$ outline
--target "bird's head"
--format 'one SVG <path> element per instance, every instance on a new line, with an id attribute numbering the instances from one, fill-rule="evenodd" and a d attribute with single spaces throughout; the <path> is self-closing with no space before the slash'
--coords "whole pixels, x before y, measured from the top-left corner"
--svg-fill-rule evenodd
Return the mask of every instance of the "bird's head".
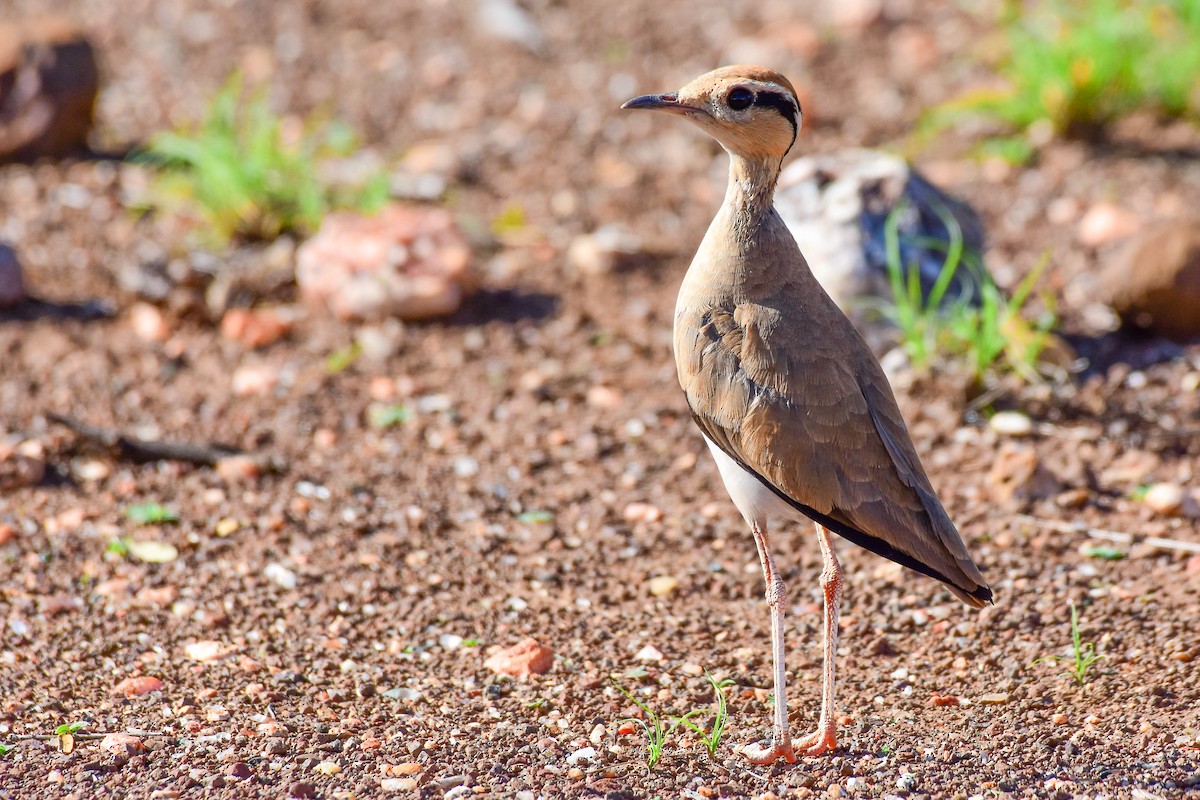
<path id="1" fill-rule="evenodd" d="M 765 67 L 740 65 L 724 67 L 698 77 L 676 92 L 638 96 L 624 103 L 622 108 L 663 110 L 683 115 L 703 129 L 731 153 L 752 160 L 781 161 L 793 144 L 802 124 L 802 114 L 795 90 L 784 75 Z"/>

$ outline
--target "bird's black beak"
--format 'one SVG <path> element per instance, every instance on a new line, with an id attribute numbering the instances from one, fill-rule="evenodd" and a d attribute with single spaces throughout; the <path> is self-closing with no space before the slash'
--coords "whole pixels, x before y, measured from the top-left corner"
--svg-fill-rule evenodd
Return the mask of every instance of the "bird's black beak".
<path id="1" fill-rule="evenodd" d="M 678 93 L 672 92 L 671 93 L 642 95 L 626 101 L 620 108 L 625 109 L 653 109 L 680 112 L 696 110 L 691 107 L 680 102 Z"/>

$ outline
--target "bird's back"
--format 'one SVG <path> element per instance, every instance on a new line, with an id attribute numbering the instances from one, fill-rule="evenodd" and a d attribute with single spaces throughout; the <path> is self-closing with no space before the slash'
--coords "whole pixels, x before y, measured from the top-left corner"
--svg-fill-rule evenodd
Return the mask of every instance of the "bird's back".
<path id="1" fill-rule="evenodd" d="M 978 607 L 991 600 L 991 593 L 926 476 L 883 371 L 862 338 L 813 277 L 782 221 L 772 210 L 752 237 L 732 234 L 727 220 L 717 217 L 683 283 L 676 311 L 674 344 L 680 382 L 699 427 L 712 442 L 796 510 L 866 548 L 944 582 L 961 600 Z"/>

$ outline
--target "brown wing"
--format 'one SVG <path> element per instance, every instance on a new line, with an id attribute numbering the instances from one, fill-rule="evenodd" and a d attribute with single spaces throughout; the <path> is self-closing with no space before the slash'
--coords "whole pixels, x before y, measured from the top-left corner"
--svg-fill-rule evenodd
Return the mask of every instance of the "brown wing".
<path id="1" fill-rule="evenodd" d="M 934 492 L 921 465 L 884 374 L 855 328 L 832 304 L 792 296 L 787 304 L 742 303 L 732 310 L 715 307 L 693 309 L 677 320 L 676 343 L 680 380 L 697 423 L 714 443 L 761 479 L 765 485 L 804 514 L 865 548 L 943 581 L 958 597 L 977 608 L 991 601 L 991 592 Z"/>

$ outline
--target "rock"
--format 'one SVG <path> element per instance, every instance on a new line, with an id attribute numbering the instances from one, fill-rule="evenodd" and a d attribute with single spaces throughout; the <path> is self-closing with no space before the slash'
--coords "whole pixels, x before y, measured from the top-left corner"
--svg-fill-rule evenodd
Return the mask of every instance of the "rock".
<path id="1" fill-rule="evenodd" d="M 0 309 L 10 308 L 24 301 L 27 297 L 21 266 L 14 249 L 8 245 L 0 242 Z"/>
<path id="2" fill-rule="evenodd" d="M 258 348 L 274 342 L 290 333 L 295 323 L 295 314 L 288 310 L 277 308 L 262 308 L 256 309 L 234 308 L 225 312 L 221 322 L 220 331 L 225 338 L 236 341 L 249 348 Z"/>
<path id="3" fill-rule="evenodd" d="M 1139 236 L 1101 270 L 1097 280 L 1097 297 L 1117 313 L 1125 325 L 1146 330 L 1181 341 L 1200 336 L 1200 218 L 1168 223 Z"/>
<path id="4" fill-rule="evenodd" d="M 647 584 L 649 590 L 652 595 L 661 597 L 668 595 L 673 592 L 678 585 L 678 580 L 672 576 L 667 575 L 663 576 L 656 576 L 650 579 Z"/>
<path id="5" fill-rule="evenodd" d="M 228 485 L 251 484 L 257 481 L 262 475 L 262 464 L 252 456 L 243 454 L 237 454 L 224 457 L 218 460 L 214 469 L 224 483 Z"/>
<path id="6" fill-rule="evenodd" d="M 296 281 L 307 304 L 328 309 L 341 319 L 377 320 L 392 316 L 411 321 L 449 315 L 477 288 L 477 280 L 471 268 L 471 253 L 466 239 L 444 209 L 393 203 L 372 217 L 342 211 L 326 217 L 318 233 L 302 245 L 297 253 Z"/>
<path id="7" fill-rule="evenodd" d="M 553 664 L 553 650 L 539 644 L 534 638 L 530 637 L 513 646 L 493 653 L 485 662 L 485 667 L 499 674 L 506 674 L 521 677 L 526 677 L 532 674 L 541 674 L 547 672 Z"/>
<path id="8" fill-rule="evenodd" d="M 380 787 L 383 792 L 403 792 L 412 791 L 416 789 L 418 785 L 417 779 L 405 777 L 403 778 L 385 778 L 381 780 Z"/>
<path id="9" fill-rule="evenodd" d="M 47 467 L 44 446 L 37 440 L 4 439 L 0 438 L 0 491 L 7 491 L 40 483 L 45 475 Z"/>
<path id="10" fill-rule="evenodd" d="M 99 74 L 93 49 L 85 34 L 68 19 L 57 16 L 43 16 L 15 22 L 0 23 L 0 164 L 49 157 L 53 158 L 86 151 L 99 85 Z"/>
<path id="11" fill-rule="evenodd" d="M 145 341 L 156 342 L 164 342 L 171 336 L 171 328 L 162 311 L 154 305 L 144 302 L 137 302 L 130 309 L 129 314 L 130 324 L 134 334 Z"/>
<path id="12" fill-rule="evenodd" d="M 1180 514 L 1187 497 L 1182 487 L 1174 484 L 1160 483 L 1153 486 L 1147 490 L 1143 499 L 1144 504 L 1158 514 L 1171 516 Z"/>
<path id="13" fill-rule="evenodd" d="M 190 643 L 184 647 L 184 652 L 187 658 L 199 662 L 207 662 L 218 661 L 228 654 L 224 646 L 218 641 L 207 640 Z"/>
<path id="14" fill-rule="evenodd" d="M 316 788 L 313 784 L 303 781 L 299 781 L 291 784 L 288 789 L 288 797 L 300 800 L 305 800 L 318 797 Z"/>
<path id="15" fill-rule="evenodd" d="M 567 251 L 567 263 L 576 271 L 585 275 L 607 274 L 616 270 L 625 262 L 642 252 L 642 244 L 634 234 L 623 227 L 615 225 L 606 225 L 589 234 L 577 236 L 571 242 Z"/>
<path id="16" fill-rule="evenodd" d="M 512 0 L 480 0 L 476 12 L 476 21 L 482 32 L 497 38 L 519 44 L 532 53 L 539 54 L 546 48 L 546 37 L 536 19 Z"/>
<path id="17" fill-rule="evenodd" d="M 581 762 L 594 762 L 599 758 L 596 749 L 590 746 L 585 746 L 569 754 L 566 758 L 566 762 L 570 765 L 575 765 Z"/>
<path id="18" fill-rule="evenodd" d="M 266 566 L 263 572 L 264 576 L 282 588 L 288 590 L 295 589 L 298 583 L 298 578 L 295 572 L 278 563 L 271 563 Z"/>
<path id="19" fill-rule="evenodd" d="M 1029 417 L 1019 412 L 1011 411 L 996 412 L 989 421 L 989 427 L 997 433 L 1009 436 L 1026 436 L 1033 432 L 1033 424 Z"/>
<path id="20" fill-rule="evenodd" d="M 995 501 L 1008 505 L 1051 497 L 1058 494 L 1062 488 L 1056 476 L 1042 465 L 1035 450 L 1029 446 L 1006 442 L 1000 448 L 992 467 L 987 476 L 988 491 Z"/>
<path id="21" fill-rule="evenodd" d="M 625 520 L 631 523 L 646 522 L 652 523 L 661 520 L 663 516 L 663 512 L 658 507 L 648 503 L 642 502 L 631 502 L 624 507 L 623 516 Z"/>
<path id="22" fill-rule="evenodd" d="M 929 245 L 929 240 L 948 242 L 952 235 L 937 209 L 945 209 L 961 233 L 966 261 L 983 265 L 984 235 L 980 218 L 969 206 L 941 191 L 899 157 L 878 151 L 854 149 L 797 159 L 782 172 L 776 195 L 776 208 L 797 241 L 814 275 L 844 312 L 861 318 L 863 296 L 889 296 L 885 231 L 890 214 L 903 202 L 907 208 L 899 213 L 898 228 L 901 261 L 905 265 L 917 264 L 922 291 L 927 294 L 936 282 L 944 263 L 944 250 Z M 949 301 L 964 297 L 977 303 L 982 276 L 962 265 L 957 271 L 944 298 Z"/>
<path id="23" fill-rule="evenodd" d="M 636 660 L 648 662 L 661 662 L 665 655 L 658 649 L 651 645 L 646 645 L 637 652 L 634 656 Z"/>
<path id="24" fill-rule="evenodd" d="M 238 367 L 234 372 L 231 379 L 231 387 L 234 394 L 238 396 L 243 396 L 255 394 L 264 394 L 275 388 L 279 380 L 279 372 L 276 367 L 265 364 L 249 364 Z"/>
<path id="25" fill-rule="evenodd" d="M 979 702 L 989 705 L 997 705 L 1006 704 L 1009 700 L 1009 695 L 1006 693 L 988 693 L 980 696 L 979 698 Z"/>
<path id="26" fill-rule="evenodd" d="M 152 676 L 137 676 L 124 679 L 114 687 L 113 693 L 130 697 L 138 697 L 163 689 L 164 685 L 162 681 Z"/>
<path id="27" fill-rule="evenodd" d="M 1083 215 L 1078 225 L 1077 234 L 1079 242 L 1086 247 L 1095 248 L 1132 235 L 1137 232 L 1141 225 L 1140 218 L 1134 213 L 1108 202 L 1101 202 L 1093 206 Z"/>
<path id="28" fill-rule="evenodd" d="M 587 390 L 586 401 L 589 406 L 602 409 L 620 409 L 624 404 L 624 397 L 620 390 L 604 385 L 593 385 Z"/>
<path id="29" fill-rule="evenodd" d="M 126 733 L 109 733 L 103 737 L 100 743 L 100 748 L 103 752 L 118 756 L 127 757 L 146 750 L 145 746 L 140 738 Z"/>

